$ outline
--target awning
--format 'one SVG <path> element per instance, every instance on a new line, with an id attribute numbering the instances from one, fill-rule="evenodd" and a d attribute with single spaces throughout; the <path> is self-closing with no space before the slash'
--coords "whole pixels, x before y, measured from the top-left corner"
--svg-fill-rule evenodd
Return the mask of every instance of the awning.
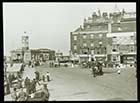
<path id="1" fill-rule="evenodd" d="M 7 70 L 5 71 L 10 72 L 19 72 L 21 70 L 22 64 L 23 63 L 16 63 L 15 65 L 14 63 L 12 67 L 9 67 L 11 66 L 7 67 Z"/>
<path id="2" fill-rule="evenodd" d="M 102 54 L 98 54 L 100 55 L 93 55 L 96 57 L 106 57 L 106 55 Z"/>
<path id="3" fill-rule="evenodd" d="M 124 54 L 122 55 L 137 55 L 137 53 L 136 52 L 133 52 Z"/>

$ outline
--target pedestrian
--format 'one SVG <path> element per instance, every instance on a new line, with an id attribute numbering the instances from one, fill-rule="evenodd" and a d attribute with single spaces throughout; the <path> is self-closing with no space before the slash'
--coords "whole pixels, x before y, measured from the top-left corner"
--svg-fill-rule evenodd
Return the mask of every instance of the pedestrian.
<path id="1" fill-rule="evenodd" d="M 31 91 L 30 87 L 31 87 L 30 83 L 30 79 L 27 79 L 26 84 L 26 93 L 29 94 L 31 93 L 30 89 Z"/>
<path id="2" fill-rule="evenodd" d="M 16 78 L 14 74 L 12 74 L 12 81 L 16 79 Z"/>
<path id="3" fill-rule="evenodd" d="M 96 66 L 95 62 L 93 58 L 91 58 L 91 63 L 92 73 L 95 78 L 96 76 Z"/>
<path id="4" fill-rule="evenodd" d="M 52 67 L 54 67 L 54 62 L 52 62 Z"/>
<path id="5" fill-rule="evenodd" d="M 103 75 L 102 68 L 102 64 L 103 63 L 99 62 L 98 63 L 99 75 Z"/>
<path id="6" fill-rule="evenodd" d="M 32 92 L 33 90 L 33 93 L 36 92 L 36 82 L 34 78 L 32 82 L 33 88 Z"/>
<path id="7" fill-rule="evenodd" d="M 10 92 L 10 87 L 9 82 L 7 82 L 6 89 L 6 94 L 9 94 Z"/>
<path id="8" fill-rule="evenodd" d="M 45 82 L 45 76 L 44 75 L 42 76 L 43 82 Z"/>
<path id="9" fill-rule="evenodd" d="M 33 80 L 31 80 L 30 85 L 30 93 L 33 93 L 34 92 L 34 88 L 35 84 Z"/>
<path id="10" fill-rule="evenodd" d="M 17 98 L 16 88 L 14 88 L 11 94 L 12 101 L 17 101 L 18 97 Z"/>
<path id="11" fill-rule="evenodd" d="M 18 79 L 18 88 L 22 88 L 22 80 L 20 79 Z"/>
<path id="12" fill-rule="evenodd" d="M 51 69 L 51 63 L 50 61 L 49 66 Z"/>
<path id="13" fill-rule="evenodd" d="M 74 61 L 72 59 L 72 68 L 74 68 Z"/>
<path id="14" fill-rule="evenodd" d="M 11 72 L 8 77 L 8 81 L 11 88 L 12 86 L 12 77 Z"/>
<path id="15" fill-rule="evenodd" d="M 40 75 L 38 71 L 35 72 L 36 80 L 39 81 L 40 79 Z"/>
<path id="16" fill-rule="evenodd" d="M 117 72 L 119 75 L 121 72 L 121 68 L 119 64 L 117 66 L 118 71 Z"/>
<path id="17" fill-rule="evenodd" d="M 50 94 L 48 88 L 47 87 L 47 83 L 45 83 L 44 85 L 43 83 L 42 96 L 42 101 L 48 101 L 49 99 Z"/>
<path id="18" fill-rule="evenodd" d="M 24 86 L 26 89 L 27 85 L 28 77 L 26 77 L 24 82 Z"/>
<path id="19" fill-rule="evenodd" d="M 24 92 L 22 87 L 21 89 L 18 96 L 18 100 L 16 101 L 26 101 L 28 96 L 27 93 Z"/>
<path id="20" fill-rule="evenodd" d="M 47 72 L 46 76 L 48 83 L 50 80 L 50 74 L 51 73 Z"/>

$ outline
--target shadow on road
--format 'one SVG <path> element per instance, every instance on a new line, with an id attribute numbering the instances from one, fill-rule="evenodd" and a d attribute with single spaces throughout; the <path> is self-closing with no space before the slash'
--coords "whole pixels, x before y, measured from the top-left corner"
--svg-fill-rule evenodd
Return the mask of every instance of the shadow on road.
<path id="1" fill-rule="evenodd" d="M 88 94 L 88 92 L 77 92 L 72 94 L 73 95 L 77 95 L 84 94 Z"/>
<path id="2" fill-rule="evenodd" d="M 106 99 L 110 101 L 119 100 L 117 101 L 125 100 L 123 98 L 119 97 L 114 97 L 116 98 Z"/>
<path id="3" fill-rule="evenodd" d="M 104 74 L 111 74 L 116 73 L 116 71 L 103 71 Z"/>

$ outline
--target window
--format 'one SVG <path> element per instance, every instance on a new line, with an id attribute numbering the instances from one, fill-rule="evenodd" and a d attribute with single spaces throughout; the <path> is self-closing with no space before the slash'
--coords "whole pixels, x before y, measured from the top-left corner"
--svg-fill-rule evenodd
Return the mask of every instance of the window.
<path id="1" fill-rule="evenodd" d="M 85 43 L 83 43 L 83 46 L 86 47 L 88 45 Z"/>
<path id="2" fill-rule="evenodd" d="M 92 37 L 90 38 L 94 38 L 94 34 L 89 35 Z"/>
<path id="3" fill-rule="evenodd" d="M 78 46 L 74 45 L 74 49 L 77 49 L 77 47 Z"/>
<path id="4" fill-rule="evenodd" d="M 93 45 L 95 44 L 91 43 L 91 47 L 95 46 Z"/>
<path id="5" fill-rule="evenodd" d="M 86 37 L 85 33 L 83 36 L 84 40 Z"/>
<path id="6" fill-rule="evenodd" d="M 99 36 L 101 39 L 103 35 L 101 34 L 99 34 Z"/>
<path id="7" fill-rule="evenodd" d="M 114 52 L 116 52 L 116 49 L 111 50 Z"/>
<path id="8" fill-rule="evenodd" d="M 74 40 L 77 40 L 77 36 L 74 36 Z"/>
<path id="9" fill-rule="evenodd" d="M 94 50 L 91 50 L 91 54 L 94 54 Z"/>
<path id="10" fill-rule="evenodd" d="M 118 26 L 118 31 L 122 31 L 123 30 L 119 27 Z"/>
<path id="11" fill-rule="evenodd" d="M 97 53 L 98 54 L 100 54 L 99 50 Z"/>
<path id="12" fill-rule="evenodd" d="M 130 39 L 133 40 L 134 40 L 134 36 L 131 36 Z"/>
<path id="13" fill-rule="evenodd" d="M 87 25 L 88 30 L 90 27 L 90 25 Z"/>
<path id="14" fill-rule="evenodd" d="M 135 47 L 131 46 L 130 51 L 133 52 L 134 52 L 134 48 Z"/>
<path id="15" fill-rule="evenodd" d="M 102 45 L 102 42 L 100 40 L 99 45 Z"/>
<path id="16" fill-rule="evenodd" d="M 75 56 L 78 54 L 75 52 L 74 55 Z"/>
<path id="17" fill-rule="evenodd" d="M 115 36 L 114 35 L 113 40 L 114 43 L 117 42 L 117 37 Z"/>
<path id="18" fill-rule="evenodd" d="M 117 46 L 115 45 L 113 45 L 112 50 L 113 52 L 117 52 Z"/>

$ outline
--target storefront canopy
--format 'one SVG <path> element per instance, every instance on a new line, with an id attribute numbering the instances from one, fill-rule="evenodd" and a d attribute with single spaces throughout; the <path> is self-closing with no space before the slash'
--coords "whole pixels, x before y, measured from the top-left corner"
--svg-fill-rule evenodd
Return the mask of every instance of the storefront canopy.
<path id="1" fill-rule="evenodd" d="M 8 66 L 7 68 L 7 72 L 12 72 L 10 73 L 15 72 L 19 72 L 20 71 L 22 67 L 22 63 L 16 63 L 15 65 L 14 63 L 12 67 Z"/>

